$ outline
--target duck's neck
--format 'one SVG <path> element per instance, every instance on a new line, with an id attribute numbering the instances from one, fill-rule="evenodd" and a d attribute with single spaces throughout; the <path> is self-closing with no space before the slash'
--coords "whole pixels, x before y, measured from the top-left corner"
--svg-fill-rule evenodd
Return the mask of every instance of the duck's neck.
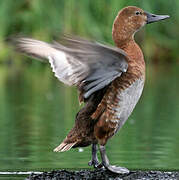
<path id="1" fill-rule="evenodd" d="M 127 41 L 120 42 L 120 41 L 117 43 L 116 44 L 117 47 L 125 51 L 129 58 L 128 62 L 129 61 L 135 61 L 140 62 L 138 61 L 144 62 L 144 58 L 143 53 L 141 49 L 137 43 L 135 41 L 133 37 L 132 38 L 127 40 Z"/>
<path id="2" fill-rule="evenodd" d="M 135 41 L 133 37 L 132 36 L 127 38 L 122 37 L 122 38 L 119 37 L 116 39 L 114 41 L 117 47 L 125 51 L 128 50 L 129 47 L 137 45 L 135 46 L 138 46 Z"/>
<path id="3" fill-rule="evenodd" d="M 133 37 L 133 33 L 134 33 L 132 29 L 128 27 L 125 26 L 123 21 L 125 21 L 125 19 L 121 18 L 119 18 L 119 17 L 120 12 L 116 17 L 113 24 L 112 32 L 112 36 L 114 41 L 116 45 L 122 49 L 123 45 L 127 45 L 130 42 L 134 40 Z"/>
<path id="4" fill-rule="evenodd" d="M 139 75 L 145 76 L 145 63 L 143 53 L 138 44 L 135 42 L 134 37 L 134 36 L 129 37 L 131 38 L 126 39 L 122 38 L 121 40 L 119 39 L 116 41 L 115 42 L 116 46 L 121 49 L 125 51 L 125 52 L 128 56 L 129 57 L 127 61 L 128 61 L 128 72 L 131 73 L 129 72 L 133 73 L 133 72 Z"/>
<path id="5" fill-rule="evenodd" d="M 128 60 L 127 58 L 128 64 L 128 70 L 127 72 L 136 76 L 137 77 L 144 76 L 145 78 L 145 66 L 144 57 L 142 51 L 134 39 L 134 35 L 135 33 L 132 27 L 128 27 L 124 26 L 125 19 L 121 18 L 121 17 L 119 18 L 120 13 L 119 13 L 114 22 L 112 32 L 112 36 L 115 43 L 117 47 L 125 51 L 125 52 L 128 56 Z"/>

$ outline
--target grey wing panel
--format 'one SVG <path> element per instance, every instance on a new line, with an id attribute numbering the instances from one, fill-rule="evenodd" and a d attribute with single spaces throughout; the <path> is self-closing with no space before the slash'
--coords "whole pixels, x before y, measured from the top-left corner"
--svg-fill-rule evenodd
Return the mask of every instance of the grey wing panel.
<path id="1" fill-rule="evenodd" d="M 122 72 L 117 74 L 116 75 L 102 78 L 100 80 L 96 81 L 93 81 L 95 82 L 89 84 L 86 86 L 84 86 L 85 93 L 84 94 L 84 98 L 86 99 L 90 97 L 90 95 L 97 91 L 100 91 L 98 90 L 102 89 L 108 85 L 115 79 L 120 76 Z"/>
<path id="2" fill-rule="evenodd" d="M 93 42 L 79 38 L 69 37 L 64 37 L 63 40 L 58 43 L 56 42 L 52 44 L 46 43 L 41 41 L 28 38 L 20 38 L 15 40 L 15 45 L 19 51 L 32 56 L 36 58 L 45 59 L 49 60 L 50 64 L 55 75 L 59 80 L 68 85 L 72 85 L 76 86 L 79 90 L 83 100 L 89 98 L 93 93 L 102 89 L 110 84 L 114 79 L 118 77 L 123 73 L 127 71 L 128 65 L 126 60 L 128 58 L 124 51 L 118 48 L 101 44 L 99 43 Z"/>

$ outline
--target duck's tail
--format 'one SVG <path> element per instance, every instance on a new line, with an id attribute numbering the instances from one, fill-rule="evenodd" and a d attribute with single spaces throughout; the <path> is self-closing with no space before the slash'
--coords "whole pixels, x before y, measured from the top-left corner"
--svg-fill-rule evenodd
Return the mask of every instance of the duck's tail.
<path id="1" fill-rule="evenodd" d="M 62 152 L 70 150 L 77 142 L 69 143 L 67 143 L 63 141 L 61 144 L 54 149 L 54 152 Z"/>

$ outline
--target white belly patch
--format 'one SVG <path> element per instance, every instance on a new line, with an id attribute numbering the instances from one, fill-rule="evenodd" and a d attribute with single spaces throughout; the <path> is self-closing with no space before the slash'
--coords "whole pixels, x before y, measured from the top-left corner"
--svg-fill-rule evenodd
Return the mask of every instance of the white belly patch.
<path id="1" fill-rule="evenodd" d="M 118 94 L 117 97 L 119 100 L 118 104 L 118 108 L 116 110 L 114 115 L 114 119 L 111 121 L 115 120 L 114 121 L 118 120 L 118 124 L 116 130 L 116 132 L 121 128 L 132 112 L 136 105 L 142 93 L 143 88 L 144 84 L 144 79 L 138 79 L 131 85 L 129 87 Z"/>

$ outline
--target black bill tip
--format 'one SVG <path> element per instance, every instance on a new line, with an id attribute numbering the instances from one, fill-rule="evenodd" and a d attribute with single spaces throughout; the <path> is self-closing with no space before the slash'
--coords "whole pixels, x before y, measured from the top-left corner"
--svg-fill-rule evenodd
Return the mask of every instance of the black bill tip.
<path id="1" fill-rule="evenodd" d="M 145 13 L 147 17 L 147 24 L 148 24 L 159 21 L 169 18 L 171 17 L 168 15 L 157 15 L 146 12 Z"/>

